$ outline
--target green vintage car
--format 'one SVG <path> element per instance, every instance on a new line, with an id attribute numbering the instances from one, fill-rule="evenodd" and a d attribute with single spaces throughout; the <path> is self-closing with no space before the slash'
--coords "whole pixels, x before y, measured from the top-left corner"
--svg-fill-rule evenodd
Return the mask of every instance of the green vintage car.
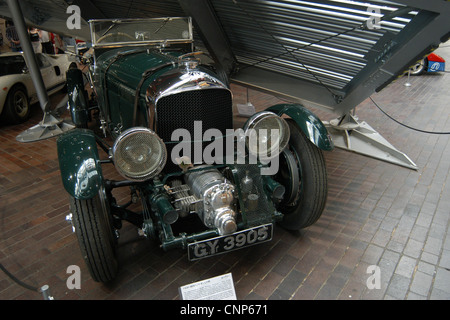
<path id="1" fill-rule="evenodd" d="M 114 278 L 119 268 L 117 260 L 118 231 L 124 221 L 131 223 L 147 238 L 160 243 L 163 250 L 178 248 L 185 249 L 190 260 L 209 257 L 271 240 L 275 222 L 288 229 L 297 230 L 309 226 L 318 220 L 324 208 L 327 195 L 327 176 L 322 150 L 330 150 L 334 147 L 322 122 L 313 114 L 299 104 L 279 104 L 251 116 L 242 128 L 233 128 L 233 101 L 227 78 L 207 55 L 195 50 L 191 18 L 158 18 L 142 20 L 95 20 L 90 22 L 93 48 L 89 59 L 89 72 L 85 75 L 78 69 L 69 70 L 67 75 L 70 113 L 76 128 L 60 136 L 57 142 L 60 167 L 63 184 L 69 195 L 71 212 L 68 217 L 78 238 L 82 254 L 94 280 L 104 283 Z M 129 188 L 131 202 L 118 204 L 111 191 L 116 188 Z M 119 181 L 106 178 L 101 167 L 112 163 L 123 179 Z M 92 129 L 92 109 L 98 110 L 98 128 Z M 90 99 L 85 89 L 84 76 L 90 80 L 93 91 Z"/>

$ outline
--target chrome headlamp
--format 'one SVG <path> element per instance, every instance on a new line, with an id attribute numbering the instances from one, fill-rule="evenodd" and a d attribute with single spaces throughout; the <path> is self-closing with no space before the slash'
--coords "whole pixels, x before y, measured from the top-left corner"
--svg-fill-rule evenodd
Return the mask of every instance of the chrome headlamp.
<path id="1" fill-rule="evenodd" d="M 113 147 L 113 158 L 116 168 L 121 175 L 127 179 L 135 181 L 144 181 L 154 177 L 159 174 L 166 164 L 167 156 L 166 146 L 160 137 L 150 129 L 142 127 L 134 127 L 124 131 L 116 140 Z"/>
<path id="2" fill-rule="evenodd" d="M 255 114 L 247 120 L 244 126 L 244 131 L 246 139 L 246 147 L 250 154 L 255 155 L 262 160 L 268 160 L 280 154 L 288 144 L 290 133 L 289 126 L 284 119 L 272 112 L 268 111 L 263 111 Z"/>

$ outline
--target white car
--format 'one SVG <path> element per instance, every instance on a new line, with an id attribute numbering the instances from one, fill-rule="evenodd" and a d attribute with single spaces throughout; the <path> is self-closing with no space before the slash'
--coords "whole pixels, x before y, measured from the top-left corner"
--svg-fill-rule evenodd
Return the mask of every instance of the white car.
<path id="1" fill-rule="evenodd" d="M 27 120 L 30 114 L 30 106 L 38 101 L 36 90 L 31 78 L 30 72 L 27 67 L 22 52 L 9 52 L 0 54 L 0 120 L 5 123 L 10 124 L 15 124 L 23 122 Z M 52 55 L 37 52 L 36 57 L 45 86 L 49 95 L 50 95 L 65 87 L 66 79 L 66 71 L 70 68 L 77 68 L 74 57 L 66 54 Z"/>

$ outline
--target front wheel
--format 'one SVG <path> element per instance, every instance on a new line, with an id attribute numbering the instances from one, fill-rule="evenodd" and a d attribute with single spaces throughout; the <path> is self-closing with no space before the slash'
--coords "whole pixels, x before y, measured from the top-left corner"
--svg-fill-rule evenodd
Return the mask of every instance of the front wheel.
<path id="1" fill-rule="evenodd" d="M 5 121 L 9 124 L 17 124 L 25 122 L 29 118 L 30 114 L 30 108 L 29 99 L 27 95 L 26 91 L 24 87 L 20 85 L 16 85 L 11 88 L 7 96 L 4 107 L 3 114 Z"/>
<path id="2" fill-rule="evenodd" d="M 320 217 L 325 207 L 328 192 L 326 164 L 321 150 L 311 143 L 293 120 L 287 119 L 290 129 L 291 134 L 288 146 L 280 155 L 280 169 L 274 178 L 280 183 L 285 186 L 286 191 L 283 199 L 278 208 L 284 215 L 283 220 L 279 223 L 285 228 L 291 230 L 298 230 L 308 227 L 317 221 Z"/>
<path id="3" fill-rule="evenodd" d="M 107 282 L 111 280 L 116 276 L 118 269 L 118 263 L 116 255 L 117 239 L 112 223 L 112 218 L 110 214 L 110 207 L 106 195 L 102 189 L 94 198 L 84 200 L 76 199 L 70 196 L 70 207 L 73 219 L 73 223 L 83 257 L 93 279 L 98 282 Z"/>

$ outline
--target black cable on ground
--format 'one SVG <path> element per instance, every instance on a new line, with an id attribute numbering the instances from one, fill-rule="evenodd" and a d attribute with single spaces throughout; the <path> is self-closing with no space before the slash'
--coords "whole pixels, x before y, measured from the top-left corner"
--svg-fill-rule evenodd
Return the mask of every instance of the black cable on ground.
<path id="1" fill-rule="evenodd" d="M 0 265 L 0 269 L 10 278 L 19 285 L 29 290 L 36 291 L 34 292 L 39 292 L 39 289 L 35 287 L 30 285 L 23 282 L 17 278 L 12 274 L 1 264 Z"/>
<path id="2" fill-rule="evenodd" d="M 369 97 L 370 99 L 377 108 L 385 115 L 392 120 L 400 125 L 412 130 L 424 133 L 430 134 L 434 134 L 445 135 L 450 134 L 450 132 L 440 132 L 428 131 L 420 129 L 415 128 L 402 123 L 391 116 L 384 111 L 372 98 L 373 97 Z"/>

